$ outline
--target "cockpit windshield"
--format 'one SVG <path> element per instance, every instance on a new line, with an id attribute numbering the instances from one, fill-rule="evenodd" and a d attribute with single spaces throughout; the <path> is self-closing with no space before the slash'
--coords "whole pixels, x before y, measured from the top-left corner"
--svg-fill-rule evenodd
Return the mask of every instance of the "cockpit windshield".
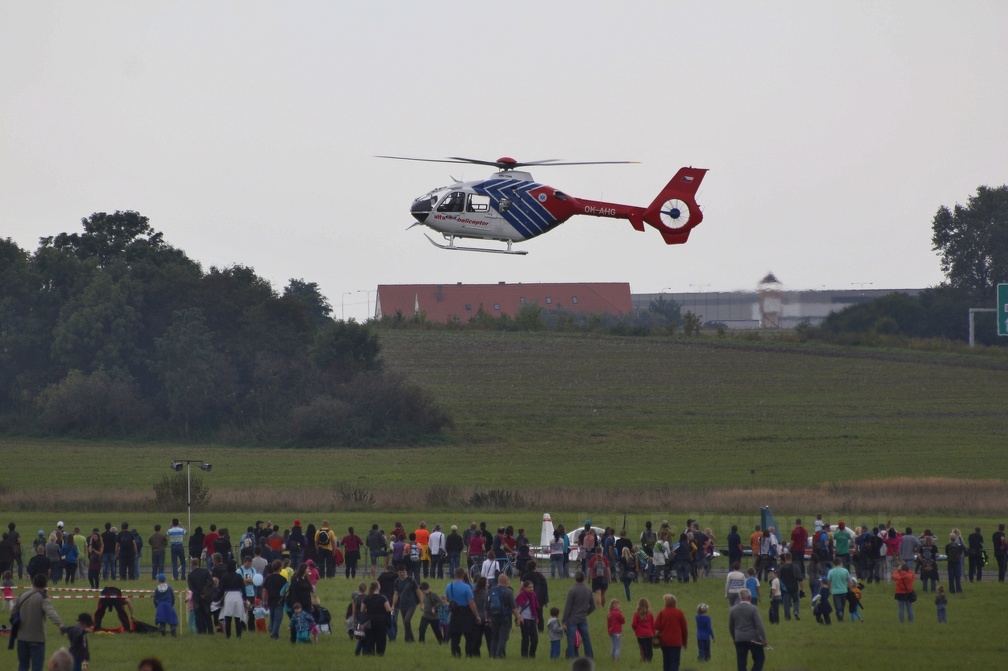
<path id="1" fill-rule="evenodd" d="M 437 211 L 442 212 L 459 212 L 463 211 L 465 200 L 465 193 L 457 191 L 456 192 L 452 192 L 446 197 L 442 201 L 437 207 Z"/>

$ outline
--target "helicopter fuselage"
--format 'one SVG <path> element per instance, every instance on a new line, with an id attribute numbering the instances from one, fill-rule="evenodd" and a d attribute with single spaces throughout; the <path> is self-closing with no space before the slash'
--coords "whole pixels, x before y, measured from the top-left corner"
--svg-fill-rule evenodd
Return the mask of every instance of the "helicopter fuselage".
<path id="1" fill-rule="evenodd" d="M 448 236 L 518 242 L 543 234 L 577 214 L 627 219 L 633 209 L 643 212 L 643 208 L 579 199 L 546 185 L 534 181 L 528 172 L 508 170 L 499 172 L 488 179 L 455 184 L 433 190 L 414 200 L 410 212 L 418 222 Z"/>
<path id="2" fill-rule="evenodd" d="M 410 210 L 418 225 L 424 225 L 440 233 L 449 241 L 447 246 L 430 241 L 438 247 L 455 249 L 455 237 L 507 242 L 507 253 L 525 253 L 511 251 L 511 245 L 546 233 L 576 215 L 583 215 L 628 220 L 634 229 L 644 232 L 646 224 L 658 230 L 667 244 L 681 244 L 687 241 L 690 231 L 703 220 L 694 196 L 707 170 L 684 166 L 672 179 L 648 207 L 643 207 L 577 198 L 544 184 L 536 182 L 528 172 L 506 167 L 485 180 L 461 182 L 431 190 L 413 201 Z M 484 249 L 462 248 L 468 251 L 493 251 Z"/>

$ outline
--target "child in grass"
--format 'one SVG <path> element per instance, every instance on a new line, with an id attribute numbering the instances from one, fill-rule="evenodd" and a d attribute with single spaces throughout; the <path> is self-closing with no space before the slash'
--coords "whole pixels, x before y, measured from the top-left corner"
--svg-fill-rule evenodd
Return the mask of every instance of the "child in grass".
<path id="1" fill-rule="evenodd" d="M 546 628 L 549 636 L 550 644 L 550 659 L 557 659 L 560 657 L 561 647 L 561 642 L 564 636 L 563 624 L 559 621 L 560 609 L 553 606 L 550 610 L 550 617 L 546 624 Z"/>
<path id="2" fill-rule="evenodd" d="M 2 591 L 3 605 L 4 609 L 11 611 L 15 600 L 13 589 L 15 584 L 12 577 L 12 572 L 9 570 L 3 573 Z"/>
<path id="3" fill-rule="evenodd" d="M 301 604 L 297 602 L 293 605 L 293 612 L 291 616 L 289 625 L 291 633 L 290 638 L 292 644 L 300 642 L 303 643 L 310 643 L 312 630 L 315 628 L 315 619 L 306 611 L 304 611 Z"/>
<path id="4" fill-rule="evenodd" d="M 755 568 L 749 567 L 747 574 L 748 576 L 746 580 L 745 587 L 751 592 L 751 602 L 755 607 L 758 603 L 759 597 L 759 590 L 760 584 L 756 574 Z"/>
<path id="5" fill-rule="evenodd" d="M 155 621 L 162 635 L 166 635 L 166 625 L 170 626 L 172 638 L 177 636 L 178 618 L 175 609 L 175 598 L 174 591 L 166 582 L 166 576 L 160 572 L 156 577 L 158 582 L 153 595 L 153 601 L 155 608 Z"/>
<path id="6" fill-rule="evenodd" d="M 645 598 L 641 598 L 632 618 L 631 625 L 637 639 L 639 647 L 641 661 L 651 662 L 653 658 L 654 620 L 654 616 L 650 609 L 649 601 Z"/>
<path id="7" fill-rule="evenodd" d="M 935 601 L 937 612 L 938 623 L 947 623 L 947 596 L 943 586 L 939 585 L 937 588 L 937 593 L 935 599 Z"/>
<path id="8" fill-rule="evenodd" d="M 442 641 L 449 641 L 450 637 L 449 630 L 451 613 L 449 599 L 447 595 L 442 595 L 441 600 L 441 604 L 439 608 L 439 624 L 442 634 Z"/>
<path id="9" fill-rule="evenodd" d="M 82 613 L 78 616 L 76 625 L 64 628 L 63 632 L 68 638 L 70 647 L 69 650 L 74 662 L 73 671 L 86 671 L 88 667 L 90 657 L 87 636 L 88 631 L 93 627 L 94 623 L 90 614 L 86 613 Z"/>
<path id="10" fill-rule="evenodd" d="M 610 602 L 607 623 L 608 632 L 611 640 L 611 658 L 615 661 L 619 660 L 621 652 L 621 643 L 623 626 L 625 623 L 625 618 L 621 610 L 619 600 L 613 598 Z"/>
<path id="11" fill-rule="evenodd" d="M 696 619 L 696 632 L 698 648 L 698 661 L 711 661 L 711 645 L 715 637 L 713 629 L 712 620 L 708 612 L 708 606 L 705 602 L 698 605 Z"/>
<path id="12" fill-rule="evenodd" d="M 863 618 L 860 612 L 862 606 L 861 599 L 863 584 L 859 584 L 855 578 L 851 576 L 847 598 L 849 615 L 852 623 L 856 620 L 863 622 Z"/>

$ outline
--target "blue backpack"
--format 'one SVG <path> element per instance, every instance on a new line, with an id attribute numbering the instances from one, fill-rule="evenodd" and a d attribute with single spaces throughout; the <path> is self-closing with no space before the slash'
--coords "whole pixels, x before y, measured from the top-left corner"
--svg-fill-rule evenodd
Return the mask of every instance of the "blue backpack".
<path id="1" fill-rule="evenodd" d="M 489 613 L 494 616 L 499 616 L 503 614 L 504 610 L 502 596 L 502 590 L 500 586 L 493 586 L 488 592 L 487 602 Z"/>

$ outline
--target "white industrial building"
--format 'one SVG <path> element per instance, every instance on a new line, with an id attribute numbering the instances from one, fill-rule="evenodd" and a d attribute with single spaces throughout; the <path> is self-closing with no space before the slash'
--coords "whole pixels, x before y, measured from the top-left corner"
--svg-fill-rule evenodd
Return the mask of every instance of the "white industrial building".
<path id="1" fill-rule="evenodd" d="M 892 293 L 899 293 L 916 296 L 922 289 L 880 289 L 861 287 L 852 289 L 786 290 L 772 273 L 768 273 L 752 291 L 716 292 L 711 291 L 691 292 L 670 292 L 631 294 L 634 310 L 646 311 L 652 302 L 660 297 L 679 303 L 683 314 L 689 311 L 699 316 L 706 328 L 721 325 L 733 330 L 769 328 L 792 328 L 804 322 L 814 325 L 821 323 L 829 314 L 860 303 L 869 302 Z"/>

